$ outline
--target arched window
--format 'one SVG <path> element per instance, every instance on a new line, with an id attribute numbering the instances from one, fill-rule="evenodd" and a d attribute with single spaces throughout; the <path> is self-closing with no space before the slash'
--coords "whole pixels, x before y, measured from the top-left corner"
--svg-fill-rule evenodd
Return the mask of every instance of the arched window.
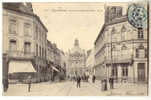
<path id="1" fill-rule="evenodd" d="M 127 48 L 124 43 L 123 46 L 122 45 L 121 50 L 126 50 Z"/>

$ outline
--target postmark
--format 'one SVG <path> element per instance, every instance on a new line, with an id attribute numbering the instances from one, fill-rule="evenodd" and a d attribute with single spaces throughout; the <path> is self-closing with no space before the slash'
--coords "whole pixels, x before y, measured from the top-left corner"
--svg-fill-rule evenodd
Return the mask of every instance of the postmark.
<path id="1" fill-rule="evenodd" d="M 145 8 L 139 5 L 133 4 L 129 6 L 127 11 L 128 21 L 130 24 L 136 28 L 145 28 L 147 24 L 146 19 L 147 21 L 147 12 Z"/>

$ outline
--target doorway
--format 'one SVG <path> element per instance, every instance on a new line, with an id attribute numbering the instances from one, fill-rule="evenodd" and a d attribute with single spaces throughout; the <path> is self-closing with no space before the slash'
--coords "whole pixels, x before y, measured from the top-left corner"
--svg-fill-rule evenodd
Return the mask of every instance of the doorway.
<path id="1" fill-rule="evenodd" d="M 138 81 L 140 82 L 144 82 L 145 80 L 145 63 L 138 63 Z"/>

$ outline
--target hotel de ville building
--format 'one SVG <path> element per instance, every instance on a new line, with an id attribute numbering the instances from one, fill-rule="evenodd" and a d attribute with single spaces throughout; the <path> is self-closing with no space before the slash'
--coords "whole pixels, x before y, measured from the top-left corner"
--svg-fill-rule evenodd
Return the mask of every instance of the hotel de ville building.
<path id="1" fill-rule="evenodd" d="M 123 8 L 118 6 L 108 6 L 106 7 L 105 8 L 105 18 L 104 25 L 103 25 L 97 38 L 95 41 L 95 66 L 94 68 L 97 79 L 101 79 L 105 78 L 114 77 L 115 81 L 120 82 L 124 81 L 131 82 L 146 82 L 148 78 L 148 65 L 147 61 L 148 56 L 147 41 L 147 28 L 142 29 L 138 29 L 132 26 L 128 21 L 127 14 L 123 15 L 122 12 Z"/>

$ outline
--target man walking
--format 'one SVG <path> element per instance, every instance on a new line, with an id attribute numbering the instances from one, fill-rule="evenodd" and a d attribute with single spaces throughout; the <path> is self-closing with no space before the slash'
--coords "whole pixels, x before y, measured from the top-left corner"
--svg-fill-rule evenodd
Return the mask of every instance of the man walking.
<path id="1" fill-rule="evenodd" d="M 110 88 L 113 89 L 114 80 L 113 77 L 110 77 L 109 80 Z"/>
<path id="2" fill-rule="evenodd" d="M 77 76 L 77 89 L 79 87 L 80 88 L 81 77 L 79 76 Z"/>
<path id="3" fill-rule="evenodd" d="M 3 89 L 4 87 L 4 92 L 7 92 L 8 86 L 8 79 L 4 79 L 3 86 L 4 86 Z"/>
<path id="4" fill-rule="evenodd" d="M 95 75 L 93 75 L 92 80 L 93 83 L 95 83 L 95 79 L 96 79 Z"/>
<path id="5" fill-rule="evenodd" d="M 31 76 L 29 76 L 28 79 L 28 92 L 30 92 L 31 86 Z"/>

